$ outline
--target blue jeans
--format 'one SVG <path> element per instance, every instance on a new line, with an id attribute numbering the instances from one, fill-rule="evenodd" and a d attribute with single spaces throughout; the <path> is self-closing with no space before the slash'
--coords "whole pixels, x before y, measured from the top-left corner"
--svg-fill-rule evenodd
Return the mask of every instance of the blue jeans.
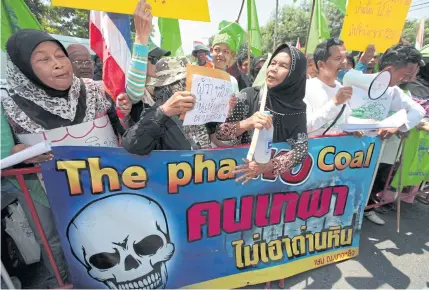
<path id="1" fill-rule="evenodd" d="M 17 199 L 26 215 L 37 241 L 41 245 L 42 251 L 42 257 L 44 264 L 49 271 L 51 275 L 46 279 L 47 287 L 51 287 L 56 285 L 56 279 L 47 255 L 42 244 L 41 240 L 34 222 L 32 218 L 31 213 L 25 199 L 23 192 L 6 178 L 2 177 L 1 180 L 1 203 L 2 209 L 4 208 Z M 57 265 L 63 279 L 66 280 L 68 276 L 68 272 L 59 238 L 50 208 L 42 205 L 36 202 L 34 202 L 35 207 L 49 244 L 53 253 Z"/>

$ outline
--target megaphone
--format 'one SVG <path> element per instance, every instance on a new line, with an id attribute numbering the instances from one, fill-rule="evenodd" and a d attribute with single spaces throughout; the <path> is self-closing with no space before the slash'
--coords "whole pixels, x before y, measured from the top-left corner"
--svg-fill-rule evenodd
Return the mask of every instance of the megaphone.
<path id="1" fill-rule="evenodd" d="M 389 86 L 391 79 L 391 73 L 388 71 L 383 71 L 379 73 L 371 74 L 365 74 L 362 72 L 354 69 L 350 69 L 345 75 L 343 79 L 343 85 L 346 87 L 356 87 L 360 89 L 365 91 L 368 95 L 369 99 L 376 100 L 382 97 L 387 90 Z"/>

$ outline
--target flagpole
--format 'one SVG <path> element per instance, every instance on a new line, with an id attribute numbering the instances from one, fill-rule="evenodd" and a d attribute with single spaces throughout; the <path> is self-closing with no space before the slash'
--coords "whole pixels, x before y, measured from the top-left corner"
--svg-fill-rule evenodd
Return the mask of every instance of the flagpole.
<path id="1" fill-rule="evenodd" d="M 251 31 L 248 31 L 248 69 L 247 73 L 250 74 L 251 64 L 251 33 L 252 35 Z"/>
<path id="2" fill-rule="evenodd" d="M 276 0 L 276 7 L 275 20 L 274 33 L 273 50 L 274 52 L 277 47 L 277 43 L 278 31 L 278 10 L 279 2 L 280 1 Z"/>
<path id="3" fill-rule="evenodd" d="M 313 0 L 312 3 L 312 7 L 311 11 L 310 22 L 307 33 L 307 37 L 306 42 L 304 54 L 307 54 L 307 51 L 309 39 L 311 28 L 311 26 L 314 15 L 315 6 L 316 0 Z"/>
<path id="4" fill-rule="evenodd" d="M 239 21 L 241 17 L 241 16 L 244 6 L 246 0 L 243 0 L 242 3 L 239 14 L 237 18 L 236 22 L 239 23 Z"/>

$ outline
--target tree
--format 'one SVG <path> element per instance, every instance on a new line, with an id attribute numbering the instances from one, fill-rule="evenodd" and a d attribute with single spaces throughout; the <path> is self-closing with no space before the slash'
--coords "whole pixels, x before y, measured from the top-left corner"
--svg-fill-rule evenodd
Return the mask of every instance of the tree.
<path id="1" fill-rule="evenodd" d="M 302 46 L 306 45 L 307 32 L 310 24 L 311 6 L 311 2 L 305 2 L 305 1 L 296 6 L 292 6 L 286 5 L 279 8 L 278 27 L 278 36 L 277 43 L 287 43 L 295 45 L 299 37 Z M 344 16 L 330 1 L 323 1 L 323 9 L 329 23 L 330 32 L 331 36 L 336 37 L 340 35 Z M 274 32 L 275 14 L 273 13 L 266 26 L 261 28 L 263 50 L 267 52 L 272 50 L 274 40 L 273 38 Z"/>
<path id="2" fill-rule="evenodd" d="M 46 3 L 42 0 L 25 0 L 29 8 L 45 30 L 49 33 L 66 35 L 75 37 L 88 38 L 89 36 L 89 10 L 84 10 L 68 8 L 52 6 L 50 3 Z"/>
<path id="3" fill-rule="evenodd" d="M 408 18 L 405 23 L 404 28 L 402 34 L 405 39 L 413 45 L 415 44 L 417 32 L 418 32 L 418 28 L 421 20 L 413 19 L 408 20 Z M 429 18 L 425 18 L 426 26 L 424 32 L 424 44 L 428 44 L 429 42 L 429 26 L 426 24 L 429 22 Z"/>

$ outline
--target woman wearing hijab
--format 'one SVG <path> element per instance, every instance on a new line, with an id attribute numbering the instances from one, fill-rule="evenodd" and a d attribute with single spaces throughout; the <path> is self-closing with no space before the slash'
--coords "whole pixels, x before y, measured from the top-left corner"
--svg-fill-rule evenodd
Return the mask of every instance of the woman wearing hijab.
<path id="1" fill-rule="evenodd" d="M 253 83 L 263 66 L 265 62 L 268 58 L 268 55 L 264 55 L 256 57 L 252 60 L 252 62 L 250 72 L 250 74 L 252 78 L 252 83 Z"/>
<path id="2" fill-rule="evenodd" d="M 61 43 L 48 34 L 37 30 L 26 29 L 18 32 L 10 37 L 6 45 L 7 57 L 7 64 L 6 71 L 8 84 L 12 94 L 8 97 L 2 99 L 3 107 L 7 118 L 14 132 L 18 134 L 28 134 L 39 133 L 61 127 L 70 126 L 94 120 L 99 117 L 104 116 L 110 105 L 106 99 L 101 84 L 88 79 L 84 81 L 73 74 L 73 69 L 66 50 Z"/>
<path id="3" fill-rule="evenodd" d="M 248 88 L 241 92 L 241 96 L 238 97 L 239 101 L 226 123 L 221 124 L 217 132 L 217 137 L 221 140 L 236 140 L 235 144 L 246 144 L 251 142 L 251 131 L 252 127 L 260 129 L 274 127 L 273 143 L 286 142 L 291 145 L 292 150 L 284 155 L 276 157 L 266 164 L 259 164 L 254 161 L 245 160 L 246 164 L 237 167 L 235 172 L 244 174 L 236 180 L 244 180 L 245 183 L 264 172 L 272 172 L 277 176 L 292 169 L 306 158 L 308 152 L 306 118 L 306 106 L 303 100 L 305 94 L 307 62 L 305 56 L 294 47 L 283 43 L 275 52 L 271 58 L 267 69 L 266 82 L 268 90 L 265 110 L 271 112 L 272 118 L 259 112 L 262 93 L 261 88 Z"/>

